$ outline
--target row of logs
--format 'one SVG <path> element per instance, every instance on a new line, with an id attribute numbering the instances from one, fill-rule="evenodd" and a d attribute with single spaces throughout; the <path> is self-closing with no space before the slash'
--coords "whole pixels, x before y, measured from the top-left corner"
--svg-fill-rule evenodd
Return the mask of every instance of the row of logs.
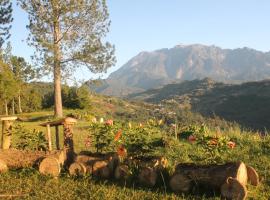
<path id="1" fill-rule="evenodd" d="M 195 187 L 201 187 L 213 190 L 219 190 L 223 198 L 228 199 L 234 199 L 241 200 L 246 198 L 247 194 L 247 190 L 246 186 L 248 182 L 252 185 L 257 186 L 259 183 L 259 177 L 255 169 L 246 165 L 242 162 L 233 162 L 220 165 L 215 164 L 207 165 L 183 164 L 177 165 L 173 174 L 170 178 L 169 181 L 170 188 L 176 193 L 188 193 Z M 87 173 L 91 173 L 96 176 L 103 178 L 108 178 L 113 177 L 118 180 L 126 180 L 130 175 L 130 165 L 139 166 L 138 180 L 141 185 L 151 187 L 155 186 L 157 182 L 160 178 L 164 179 L 163 175 L 168 161 L 163 157 L 129 158 L 126 163 L 119 163 L 118 157 L 115 155 L 111 155 L 100 159 L 92 156 L 79 155 L 74 163 L 70 167 L 68 172 L 72 175 L 83 175 Z"/>
<path id="2" fill-rule="evenodd" d="M 87 152 L 82 152 L 78 155 L 74 156 L 74 163 L 67 163 L 66 153 L 63 151 L 46 152 L 32 151 L 23 151 L 10 149 L 0 151 L 0 172 L 5 172 L 9 169 L 17 169 L 29 167 L 38 167 L 41 174 L 50 175 L 54 177 L 58 177 L 62 168 L 68 169 L 70 176 L 78 175 L 82 176 L 88 174 L 105 179 L 114 178 L 117 180 L 127 180 L 132 176 L 130 168 L 137 169 L 137 179 L 141 185 L 152 187 L 156 185 L 158 181 L 162 179 L 163 183 L 169 182 L 170 188 L 176 193 L 187 193 L 195 187 L 199 187 L 208 188 L 212 190 L 219 190 L 225 199 L 234 199 L 241 200 L 246 198 L 247 194 L 246 186 L 248 182 L 256 187 L 259 183 L 259 177 L 254 168 L 246 165 L 242 162 L 227 163 L 222 165 L 218 165 L 214 164 L 210 165 L 180 164 L 176 165 L 173 175 L 167 180 L 163 173 L 166 172 L 167 160 L 163 157 L 130 157 L 121 162 L 119 157 L 116 153 L 100 154 L 95 154 Z"/>

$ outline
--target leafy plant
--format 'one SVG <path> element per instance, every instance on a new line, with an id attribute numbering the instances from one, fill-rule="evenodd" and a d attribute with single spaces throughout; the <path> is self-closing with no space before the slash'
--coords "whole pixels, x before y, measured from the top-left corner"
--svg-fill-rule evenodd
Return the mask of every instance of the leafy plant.
<path id="1" fill-rule="evenodd" d="M 15 138 L 14 139 L 15 143 L 13 145 L 14 148 L 25 150 L 40 150 L 45 151 L 47 148 L 47 141 L 43 132 L 36 130 L 37 129 L 29 130 L 27 129 L 21 125 L 18 125 L 14 127 L 14 134 L 13 134 Z"/>

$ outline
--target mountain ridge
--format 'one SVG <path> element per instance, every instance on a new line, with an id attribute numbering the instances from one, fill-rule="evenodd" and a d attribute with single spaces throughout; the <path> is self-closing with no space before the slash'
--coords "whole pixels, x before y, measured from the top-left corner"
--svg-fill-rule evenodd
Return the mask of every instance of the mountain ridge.
<path id="1" fill-rule="evenodd" d="M 132 58 L 125 64 L 106 79 L 101 81 L 105 84 L 101 87 L 95 87 L 96 91 L 109 95 L 124 96 L 133 93 L 142 92 L 149 89 L 160 87 L 167 84 L 175 82 L 178 83 L 187 80 L 204 79 L 202 78 L 208 77 L 220 81 L 230 83 L 238 83 L 250 81 L 257 81 L 270 78 L 270 52 L 262 52 L 247 47 L 234 49 L 223 49 L 214 45 L 210 46 L 197 44 L 193 45 L 177 45 L 172 48 L 165 48 L 149 52 L 144 51 Z"/>

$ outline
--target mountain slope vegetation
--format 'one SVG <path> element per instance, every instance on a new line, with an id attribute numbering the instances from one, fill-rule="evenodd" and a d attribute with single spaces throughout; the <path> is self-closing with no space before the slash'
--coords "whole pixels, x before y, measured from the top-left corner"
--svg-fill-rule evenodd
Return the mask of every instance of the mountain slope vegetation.
<path id="1" fill-rule="evenodd" d="M 216 82 L 211 79 L 207 78 L 202 80 L 186 81 L 176 84 L 170 84 L 158 89 L 149 90 L 141 93 L 130 95 L 129 98 L 157 103 L 168 103 L 175 104 L 180 108 L 186 108 L 199 113 L 205 116 L 218 116 L 229 121 L 235 121 L 247 128 L 258 129 L 263 131 L 266 129 L 270 129 L 270 80 L 267 80 L 255 82 L 250 82 L 239 84 L 227 84 Z"/>

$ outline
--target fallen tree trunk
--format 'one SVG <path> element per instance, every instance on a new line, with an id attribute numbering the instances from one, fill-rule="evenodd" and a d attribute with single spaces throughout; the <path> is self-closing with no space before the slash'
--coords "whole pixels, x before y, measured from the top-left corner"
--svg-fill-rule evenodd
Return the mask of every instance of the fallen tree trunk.
<path id="1" fill-rule="evenodd" d="M 242 162 L 237 162 L 235 163 L 229 163 L 221 165 L 206 165 L 184 164 L 180 164 L 176 166 L 175 172 L 172 176 L 170 180 L 170 186 L 174 192 L 188 192 L 195 184 L 200 185 L 214 189 L 220 189 L 222 194 L 225 198 L 238 197 L 237 199 L 244 199 L 246 196 L 246 184 L 248 180 L 248 176 L 247 169 L 246 165 Z"/>
<path id="2" fill-rule="evenodd" d="M 9 169 L 18 169 L 22 168 L 33 167 L 37 166 L 40 161 L 49 154 L 43 151 L 29 151 L 13 149 L 8 149 L 6 150 L 1 150 L 0 153 L 0 160 L 1 160 L 6 164 Z"/>

